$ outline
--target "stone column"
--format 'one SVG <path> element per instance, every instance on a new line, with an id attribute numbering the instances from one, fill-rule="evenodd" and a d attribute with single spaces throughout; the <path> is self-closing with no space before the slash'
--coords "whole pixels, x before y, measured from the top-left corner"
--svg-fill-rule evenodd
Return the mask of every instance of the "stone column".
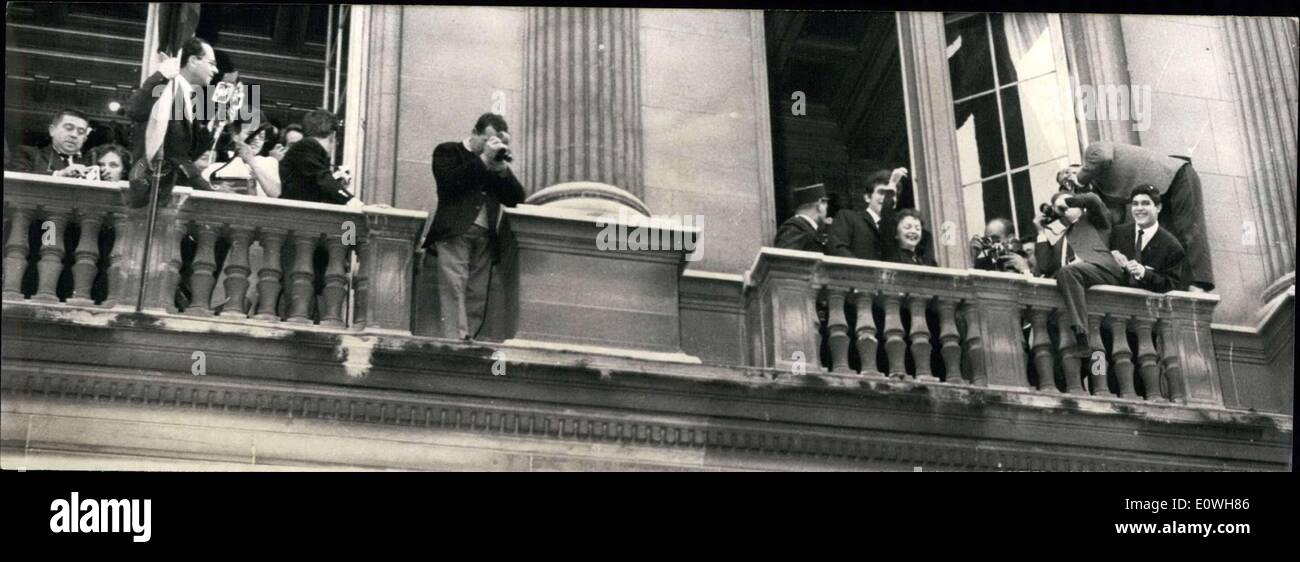
<path id="1" fill-rule="evenodd" d="M 1297 57 L 1297 27 L 1295 21 L 1287 18 L 1225 17 L 1222 21 L 1234 76 L 1235 96 L 1241 116 L 1246 150 L 1247 178 L 1260 238 L 1254 242 L 1260 246 L 1268 284 L 1272 283 L 1295 270 L 1296 236 L 1297 150 Z"/>
<path id="2" fill-rule="evenodd" d="M 940 266 L 961 269 L 969 267 L 969 256 L 963 241 L 968 240 L 961 186 L 953 104 L 948 63 L 944 50 L 933 46 L 946 44 L 944 17 L 941 12 L 898 12 L 898 19 L 905 102 L 908 108 L 909 156 L 914 168 L 912 176 L 917 207 L 927 219 L 936 241 L 935 254 Z"/>
<path id="3" fill-rule="evenodd" d="M 1070 66 L 1078 85 L 1097 88 L 1128 87 L 1131 81 L 1124 43 L 1120 16 L 1115 14 L 1061 14 L 1066 51 Z M 1134 145 L 1140 145 L 1137 133 L 1133 128 L 1131 119 L 1090 119 L 1081 124 L 1086 130 L 1086 142 L 1109 141 Z M 1130 99 L 1126 96 L 1120 99 L 1125 104 L 1131 104 Z M 1131 106 L 1121 109 L 1131 116 Z"/>
<path id="4" fill-rule="evenodd" d="M 530 194 L 557 184 L 571 182 L 595 182 L 615 186 L 639 198 L 643 192 L 642 167 L 642 131 L 639 65 L 639 37 L 638 12 L 633 9 L 576 8 L 528 8 L 525 42 L 524 137 L 520 152 L 526 160 L 527 188 Z"/>

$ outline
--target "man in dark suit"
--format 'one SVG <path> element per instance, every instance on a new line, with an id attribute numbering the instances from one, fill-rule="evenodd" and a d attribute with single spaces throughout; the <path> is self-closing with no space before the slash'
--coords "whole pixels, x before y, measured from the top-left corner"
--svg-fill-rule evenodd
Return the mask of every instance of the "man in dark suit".
<path id="1" fill-rule="evenodd" d="M 333 114 L 323 108 L 309 112 L 303 119 L 304 138 L 290 147 L 279 164 L 279 174 L 281 182 L 281 199 L 338 204 L 347 204 L 353 197 L 349 190 L 351 178 L 345 171 L 336 170 L 330 158 L 330 150 L 335 144 L 337 122 Z"/>
<path id="2" fill-rule="evenodd" d="M 1038 266 L 1045 276 L 1054 276 L 1066 304 L 1066 312 L 1059 320 L 1062 334 L 1072 333 L 1076 343 L 1063 351 L 1066 356 L 1083 358 L 1089 355 L 1086 288 L 1102 284 L 1123 285 L 1125 273 L 1110 253 L 1109 243 L 1112 225 L 1106 208 L 1100 197 L 1093 193 L 1076 194 L 1063 191 L 1053 195 L 1051 205 L 1061 217 L 1060 222 L 1064 229 L 1060 239 L 1046 244 L 1038 243 Z"/>
<path id="3" fill-rule="evenodd" d="M 1177 238 L 1187 254 L 1189 281 L 1192 290 L 1209 291 L 1214 289 L 1213 271 L 1207 236 L 1199 177 L 1187 158 L 1156 153 L 1142 147 L 1102 141 L 1090 144 L 1084 152 L 1084 164 L 1073 178 L 1076 185 L 1092 185 L 1111 209 L 1113 221 L 1117 224 L 1128 214 L 1123 208 L 1128 202 L 1131 189 L 1136 186 L 1146 184 L 1154 186 L 1161 197 L 1162 210 L 1158 223 Z"/>
<path id="4" fill-rule="evenodd" d="M 468 139 L 438 144 L 433 151 L 431 166 L 438 198 L 436 211 L 423 245 L 425 250 L 437 256 L 441 323 L 444 337 L 456 339 L 472 338 L 480 328 L 485 317 L 490 266 L 499 258 L 499 236 L 502 205 L 512 207 L 525 200 L 524 189 L 510 168 L 508 125 L 502 116 L 486 112 L 478 118 Z M 474 332 L 470 330 L 470 321 L 479 323 Z"/>
<path id="5" fill-rule="evenodd" d="M 1111 242 L 1112 252 L 1118 265 L 1126 270 L 1129 285 L 1155 292 L 1163 293 L 1173 290 L 1185 290 L 1187 286 L 1187 262 L 1184 250 L 1176 238 L 1157 222 L 1161 207 L 1159 191 L 1151 184 L 1144 184 L 1133 189 L 1130 195 L 1130 211 L 1133 221 L 1115 228 L 1112 233 Z"/>
<path id="6" fill-rule="evenodd" d="M 868 186 L 865 195 L 867 207 L 863 212 L 848 208 L 838 212 L 832 223 L 828 239 L 827 254 L 837 256 L 873 260 L 886 260 L 892 253 L 895 235 L 893 218 L 898 182 L 908 174 L 906 168 L 899 168 L 890 172 L 882 170 L 874 173 L 868 178 Z"/>
<path id="7" fill-rule="evenodd" d="M 203 120 L 204 98 L 203 91 L 217 71 L 217 63 L 211 46 L 206 41 L 192 36 L 182 46 L 179 58 L 167 61 L 134 92 L 127 102 L 127 114 L 134 124 L 132 160 L 149 159 L 155 156 L 156 146 L 148 143 L 151 137 L 159 144 L 164 157 L 178 166 L 177 184 L 203 189 L 211 189 L 198 172 L 202 170 L 194 163 L 210 150 L 213 138 Z"/>
<path id="8" fill-rule="evenodd" d="M 825 249 L 822 239 L 822 224 L 827 214 L 828 204 L 824 184 L 819 183 L 814 185 L 793 190 L 793 196 L 797 210 L 796 215 L 785 221 L 780 227 L 776 236 L 775 246 L 779 248 L 822 253 Z"/>
<path id="9" fill-rule="evenodd" d="M 8 164 L 11 170 L 40 174 L 47 174 L 59 177 L 81 177 L 94 163 L 82 154 L 81 150 L 91 130 L 87 117 L 79 111 L 72 109 L 65 109 L 54 115 L 47 130 L 52 141 L 49 145 L 39 148 L 21 145 Z"/>

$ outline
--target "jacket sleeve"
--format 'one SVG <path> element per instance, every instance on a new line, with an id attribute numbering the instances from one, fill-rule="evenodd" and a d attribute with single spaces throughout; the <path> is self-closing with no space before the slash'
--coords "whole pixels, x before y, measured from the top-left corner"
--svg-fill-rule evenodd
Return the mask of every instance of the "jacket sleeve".
<path id="1" fill-rule="evenodd" d="M 477 155 L 463 161 L 455 149 L 444 145 L 438 145 L 432 154 L 431 169 L 437 184 L 437 191 L 440 199 L 449 195 L 457 195 L 474 188 L 484 177 L 488 172 L 486 166 Z"/>
<path id="2" fill-rule="evenodd" d="M 504 206 L 513 207 L 522 202 L 525 197 L 524 189 L 512 170 L 507 169 L 506 174 L 502 176 L 488 172 L 493 178 L 492 185 L 499 202 Z M 473 159 L 481 164 L 481 160 L 478 157 Z"/>
<path id="3" fill-rule="evenodd" d="M 786 223 L 779 227 L 774 243 L 774 247 L 785 249 L 792 249 L 799 250 L 803 248 L 804 242 L 801 231 L 795 226 Z"/>
<path id="4" fill-rule="evenodd" d="M 1056 251 L 1059 246 L 1059 242 L 1055 245 L 1043 241 L 1035 244 L 1035 275 L 1045 277 L 1052 277 L 1059 268 L 1059 256 L 1055 255 Z"/>
<path id="5" fill-rule="evenodd" d="M 344 192 L 345 186 L 337 179 L 333 178 L 333 170 L 328 159 L 328 155 L 323 151 L 310 150 L 301 152 L 303 158 L 299 163 L 299 170 L 302 176 L 311 177 L 319 188 L 321 193 L 330 203 L 347 203 L 350 199 Z"/>
<path id="6" fill-rule="evenodd" d="M 154 72 L 130 97 L 127 104 L 127 115 L 132 121 L 139 122 L 148 120 L 156 98 L 153 94 L 154 88 L 167 82 L 160 72 Z"/>
<path id="7" fill-rule="evenodd" d="M 1159 269 L 1147 265 L 1146 273 L 1139 282 L 1140 287 L 1147 290 L 1160 293 L 1168 292 L 1174 290 L 1181 290 L 1186 288 L 1184 281 L 1187 263 L 1185 253 L 1181 247 L 1173 246 L 1170 253 L 1166 258 Z"/>
<path id="8" fill-rule="evenodd" d="M 833 221 L 828 235 L 827 250 L 828 255 L 844 257 L 854 257 L 849 247 L 850 242 L 853 237 L 853 227 L 851 223 L 850 216 L 851 211 L 845 210 L 841 210 L 836 216 Z"/>
<path id="9" fill-rule="evenodd" d="M 1067 200 L 1065 205 L 1072 207 L 1083 208 L 1087 213 L 1086 219 L 1095 227 L 1099 230 L 1105 231 L 1110 229 L 1111 225 L 1107 209 L 1104 203 L 1099 196 L 1094 193 L 1085 193 L 1077 194 Z"/>
<path id="10" fill-rule="evenodd" d="M 44 169 L 38 172 L 35 169 L 35 163 L 37 159 L 37 152 L 34 148 L 26 146 L 20 146 L 9 163 L 9 169 L 22 172 L 44 173 Z"/>

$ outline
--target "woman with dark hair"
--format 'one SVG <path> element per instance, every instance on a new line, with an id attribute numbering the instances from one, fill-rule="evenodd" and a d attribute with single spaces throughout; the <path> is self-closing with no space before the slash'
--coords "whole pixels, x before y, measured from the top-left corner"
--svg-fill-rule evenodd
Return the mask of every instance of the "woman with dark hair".
<path id="1" fill-rule="evenodd" d="M 227 162 L 210 166 L 205 173 L 210 182 L 219 183 L 223 181 L 248 184 L 247 194 L 265 197 L 279 197 L 281 189 L 279 174 L 279 159 L 283 157 L 284 150 L 279 143 L 279 130 L 274 124 L 263 123 L 252 131 L 244 130 L 232 136 L 232 145 L 236 157 Z"/>
<path id="2" fill-rule="evenodd" d="M 937 266 L 932 250 L 932 238 L 926 230 L 921 215 L 915 209 L 902 209 L 895 214 L 895 241 L 889 261 L 916 265 Z"/>
<path id="3" fill-rule="evenodd" d="M 106 144 L 98 146 L 91 150 L 91 160 L 99 169 L 99 180 L 115 182 L 125 180 L 131 165 L 131 155 L 129 150 L 118 144 Z"/>

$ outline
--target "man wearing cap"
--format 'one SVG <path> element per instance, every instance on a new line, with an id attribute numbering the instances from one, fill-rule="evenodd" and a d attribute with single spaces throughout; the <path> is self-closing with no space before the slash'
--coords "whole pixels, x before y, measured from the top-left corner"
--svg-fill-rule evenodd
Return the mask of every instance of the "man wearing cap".
<path id="1" fill-rule="evenodd" d="M 828 213 L 828 204 L 824 184 L 819 184 L 798 188 L 792 192 L 797 209 L 796 214 L 781 225 L 776 236 L 775 246 L 779 248 L 824 253 L 824 245 L 821 238 L 822 231 L 821 226 Z"/>
<path id="2" fill-rule="evenodd" d="M 1090 184 L 1107 204 L 1113 220 L 1117 223 L 1129 216 L 1126 207 L 1130 202 L 1130 193 L 1134 187 L 1146 184 L 1153 185 L 1161 196 L 1160 226 L 1174 235 L 1186 251 L 1193 291 L 1208 291 L 1214 288 L 1213 270 L 1207 241 L 1200 180 L 1189 158 L 1159 154 L 1138 146 L 1103 141 L 1090 144 L 1084 152 L 1084 165 L 1074 174 L 1064 171 L 1067 181 L 1076 189 Z"/>

